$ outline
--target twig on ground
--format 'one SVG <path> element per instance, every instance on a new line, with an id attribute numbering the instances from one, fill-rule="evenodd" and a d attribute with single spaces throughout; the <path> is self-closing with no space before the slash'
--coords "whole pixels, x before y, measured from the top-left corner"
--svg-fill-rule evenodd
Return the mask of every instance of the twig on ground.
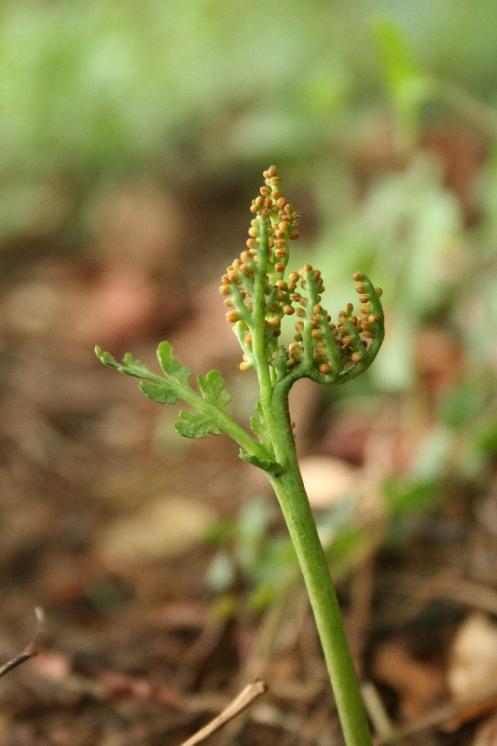
<path id="1" fill-rule="evenodd" d="M 414 575 L 406 572 L 389 574 L 383 582 L 389 589 L 393 588 L 407 598 L 414 599 L 417 603 L 422 605 L 434 600 L 442 599 L 454 602 L 467 607 L 477 609 L 485 613 L 497 615 L 497 593 L 492 587 L 466 579 L 458 573 L 448 568 L 440 571 L 437 575 L 424 576 Z"/>
<path id="2" fill-rule="evenodd" d="M 407 737 L 416 735 L 433 728 L 437 728 L 446 732 L 455 732 L 463 725 L 483 716 L 497 709 L 497 691 L 477 701 L 467 702 L 452 702 L 442 705 L 422 718 L 418 719 L 417 722 L 396 728 L 389 735 L 381 736 L 375 741 L 376 746 L 385 746 L 397 743 Z"/>
<path id="3" fill-rule="evenodd" d="M 204 741 L 211 735 L 218 730 L 244 710 L 251 705 L 253 701 L 261 695 L 266 692 L 267 688 L 266 684 L 260 680 L 255 680 L 246 686 L 228 705 L 221 713 L 195 734 L 180 745 L 183 746 L 195 746 Z"/>
<path id="4" fill-rule="evenodd" d="M 372 682 L 367 682 L 362 685 L 361 690 L 367 713 L 374 727 L 375 731 L 379 737 L 389 737 L 393 732 L 394 728 L 384 706 L 383 702 L 375 686 Z"/>
<path id="5" fill-rule="evenodd" d="M 429 600 L 439 597 L 445 598 L 464 605 L 475 608 L 487 613 L 497 614 L 497 594 L 493 588 L 459 577 L 452 573 L 445 573 L 437 577 L 423 589 L 418 579 L 418 586 L 420 590 L 420 597 Z"/>
<path id="6" fill-rule="evenodd" d="M 16 656 L 8 661 L 0 667 L 0 677 L 2 677 L 12 670 L 33 657 L 37 654 L 35 650 L 26 650 L 26 651 Z"/>
<path id="7" fill-rule="evenodd" d="M 36 626 L 35 631 L 31 640 L 25 648 L 23 652 L 8 661 L 0 667 L 0 677 L 2 677 L 25 662 L 37 655 L 37 651 L 34 649 L 34 645 L 44 623 L 44 613 L 42 607 L 35 607 Z"/>
<path id="8" fill-rule="evenodd" d="M 203 630 L 195 641 L 189 648 L 181 662 L 181 666 L 182 672 L 175 683 L 184 691 L 191 690 L 194 686 L 195 680 L 206 661 L 213 653 L 222 644 L 227 625 L 227 621 L 214 625 L 205 625 Z"/>

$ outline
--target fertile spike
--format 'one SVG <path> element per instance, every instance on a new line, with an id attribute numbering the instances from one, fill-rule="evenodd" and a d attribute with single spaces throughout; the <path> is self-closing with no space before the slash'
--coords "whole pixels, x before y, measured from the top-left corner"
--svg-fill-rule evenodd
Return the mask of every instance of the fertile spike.
<path id="1" fill-rule="evenodd" d="M 362 272 L 354 272 L 353 277 L 359 297 L 360 309 L 354 313 L 354 304 L 348 303 L 338 315 L 338 326 L 332 324 L 332 317 L 322 305 L 323 282 L 320 270 L 307 263 L 300 270 L 291 272 L 285 277 L 289 256 L 289 242 L 299 237 L 299 216 L 282 192 L 276 166 L 271 165 L 263 173 L 264 181 L 250 207 L 253 216 L 250 222 L 245 247 L 223 275 L 219 291 L 230 310 L 226 314 L 246 354 L 260 348 L 256 340 L 262 338 L 267 364 L 274 380 L 282 380 L 291 373 L 292 381 L 300 377 L 308 377 L 323 383 L 340 383 L 353 377 L 369 366 L 377 353 L 383 337 L 383 314 L 380 301 L 381 288 L 375 288 Z M 294 315 L 299 319 L 295 325 L 294 342 L 286 349 L 277 344 L 284 318 Z M 242 360 L 241 371 L 254 367 L 252 358 Z M 260 327 L 260 305 L 265 306 Z"/>

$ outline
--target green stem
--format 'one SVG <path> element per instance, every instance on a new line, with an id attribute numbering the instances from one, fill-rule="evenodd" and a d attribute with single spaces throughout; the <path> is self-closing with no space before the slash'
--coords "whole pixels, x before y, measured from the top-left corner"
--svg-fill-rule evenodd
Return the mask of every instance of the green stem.
<path id="1" fill-rule="evenodd" d="M 176 384 L 176 388 L 178 392 L 178 398 L 196 408 L 201 412 L 205 412 L 219 425 L 220 429 L 239 445 L 243 449 L 249 454 L 264 459 L 270 456 L 262 446 L 254 441 L 249 433 L 227 414 L 216 406 L 206 401 L 197 395 L 191 388 Z"/>
<path id="2" fill-rule="evenodd" d="M 254 283 L 254 293 L 252 327 L 253 343 L 253 351 L 260 390 L 261 404 L 265 414 L 270 411 L 271 393 L 272 388 L 268 362 L 266 358 L 265 347 L 265 293 L 266 273 L 269 249 L 267 227 L 264 220 L 260 219 L 259 223 L 260 241 L 259 263 Z"/>
<path id="3" fill-rule="evenodd" d="M 284 386 L 276 386 L 273 392 L 271 421 L 279 425 L 271 432 L 277 461 L 285 465 L 285 471 L 279 476 L 268 475 L 282 510 L 304 579 L 319 634 L 345 740 L 346 746 L 371 746 L 372 742 L 360 692 L 359 685 L 343 625 L 341 613 L 325 556 L 302 479 L 297 459 L 294 440 L 288 414 L 288 383 Z"/>

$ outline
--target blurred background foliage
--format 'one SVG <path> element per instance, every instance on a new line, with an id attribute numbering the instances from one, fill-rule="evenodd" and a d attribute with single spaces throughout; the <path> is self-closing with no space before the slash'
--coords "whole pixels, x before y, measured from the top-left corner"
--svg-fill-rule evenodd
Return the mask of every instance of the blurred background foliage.
<path id="1" fill-rule="evenodd" d="M 332 311 L 349 298 L 351 273 L 360 267 L 383 286 L 387 315 L 387 342 L 369 376 L 342 390 L 326 392 L 339 421 L 387 417 L 404 452 L 391 456 L 381 470 L 378 489 L 397 530 L 403 519 L 440 503 L 456 476 L 486 490 L 497 451 L 497 399 L 495 390 L 497 303 L 495 287 L 497 256 L 497 45 L 497 7 L 492 0 L 480 0 L 477 8 L 464 0 L 355 2 L 278 0 L 262 3 L 167 0 L 3 1 L 0 10 L 0 246 L 12 265 L 25 255 L 29 266 L 52 254 L 78 262 L 126 264 L 133 249 L 117 243 L 108 256 L 95 216 L 102 199 L 132 183 L 154 185 L 150 195 L 173 194 L 175 213 L 184 212 L 177 264 L 155 255 L 150 268 L 160 265 L 165 288 L 176 285 L 176 269 L 186 287 L 197 291 L 207 278 L 214 278 L 242 243 L 246 204 L 257 187 L 259 172 L 270 162 L 278 163 L 287 194 L 302 209 L 304 229 L 297 255 L 318 264 L 328 282 L 326 301 Z M 235 564 L 259 586 L 267 582 L 267 568 L 278 569 L 288 550 L 278 539 L 261 553 L 258 546 L 273 524 L 265 507 L 255 500 L 219 538 L 238 547 L 229 563 L 221 552 L 208 574 L 215 590 L 226 589 L 234 579 Z M 329 519 L 344 536 L 343 550 L 356 549 L 357 539 L 340 507 Z M 15 295 L 6 303 L 10 318 L 19 323 L 19 308 L 36 317 L 39 294 L 30 305 Z M 361 467 L 363 452 L 344 453 L 329 445 L 310 445 Z M 188 304 L 183 297 L 171 324 L 173 338 Z M 93 331 L 105 333 L 107 316 L 102 312 Z M 75 344 L 86 351 L 92 335 L 83 335 Z M 133 340 L 133 331 L 118 335 L 117 345 Z M 210 332 L 201 326 L 186 331 L 192 337 Z M 158 329 L 142 327 L 141 336 L 154 335 Z M 131 271 L 148 259 L 133 257 Z M 142 228 L 146 235 L 149 216 L 145 210 Z M 199 272 L 189 272 L 192 258 Z M 168 330 L 167 318 L 157 326 Z"/>
<path id="2" fill-rule="evenodd" d="M 326 215 L 341 209 L 342 184 L 338 177 L 342 151 L 371 136 L 387 106 L 391 105 L 403 127 L 412 131 L 419 119 L 433 118 L 448 108 L 441 80 L 446 79 L 489 104 L 495 103 L 494 69 L 497 63 L 493 32 L 496 10 L 491 0 L 481 0 L 477 12 L 462 0 L 411 4 L 385 0 L 372 4 L 362 0 L 353 4 L 312 0 L 304 7 L 296 0 L 249 4 L 236 0 L 223 7 L 214 1 L 146 0 L 142 3 L 90 0 L 86 2 L 17 2 L 5 0 L 0 10 L 0 82 L 2 98 L 0 230 L 5 237 L 20 231 L 36 214 L 57 209 L 53 202 L 66 186 L 78 205 L 101 180 L 153 172 L 160 179 L 171 180 L 173 172 L 194 179 L 203 173 L 218 174 L 244 166 L 247 172 L 271 159 L 292 168 L 302 188 L 318 174 L 338 195 L 327 194 Z"/>

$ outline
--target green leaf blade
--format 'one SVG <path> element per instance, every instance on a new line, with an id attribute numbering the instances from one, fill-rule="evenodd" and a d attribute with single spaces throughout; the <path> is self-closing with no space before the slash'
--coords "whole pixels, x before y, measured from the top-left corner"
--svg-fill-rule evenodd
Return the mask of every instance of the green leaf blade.
<path id="1" fill-rule="evenodd" d="M 194 414 L 187 411 L 180 411 L 180 418 L 175 424 L 175 428 L 178 433 L 184 437 L 191 438 L 203 438 L 209 435 L 220 435 L 223 431 L 212 417 L 204 413 Z"/>
<path id="2" fill-rule="evenodd" d="M 142 380 L 139 385 L 139 389 L 145 396 L 153 401 L 163 404 L 175 404 L 177 400 L 177 394 L 173 386 L 169 384 L 166 380 L 155 383 L 148 381 L 144 381 Z"/>
<path id="3" fill-rule="evenodd" d="M 118 361 L 108 352 L 104 351 L 100 346 L 96 345 L 94 349 L 95 354 L 101 363 L 109 367 L 112 367 L 118 369 L 119 365 Z"/>
<path id="4" fill-rule="evenodd" d="M 132 353 L 125 353 L 123 360 L 123 364 L 119 366 L 119 369 L 123 374 L 139 378 L 143 378 L 156 377 L 156 375 L 143 363 L 139 360 L 133 357 Z"/>
<path id="5" fill-rule="evenodd" d="M 183 365 L 177 357 L 173 355 L 171 343 L 164 341 L 158 344 L 156 353 L 159 364 L 164 374 L 176 379 L 183 385 L 187 385 L 191 375 L 190 369 Z"/>
<path id="6" fill-rule="evenodd" d="M 131 353 L 125 353 L 122 362 L 119 362 L 114 356 L 107 352 L 103 351 L 101 347 L 95 346 L 95 354 L 102 364 L 115 369 L 122 374 L 139 378 L 158 378 L 146 365 L 139 360 L 134 358 Z"/>
<path id="7" fill-rule="evenodd" d="M 180 418 L 174 425 L 176 432 L 186 438 L 204 438 L 208 435 L 221 435 L 222 430 L 211 416 L 204 414 L 194 414 L 182 410 L 179 414 Z"/>
<path id="8" fill-rule="evenodd" d="M 225 383 L 219 371 L 217 370 L 211 370 L 205 376 L 199 375 L 197 379 L 198 385 L 204 400 L 220 408 L 223 408 L 231 402 L 231 396 L 225 387 Z"/>

